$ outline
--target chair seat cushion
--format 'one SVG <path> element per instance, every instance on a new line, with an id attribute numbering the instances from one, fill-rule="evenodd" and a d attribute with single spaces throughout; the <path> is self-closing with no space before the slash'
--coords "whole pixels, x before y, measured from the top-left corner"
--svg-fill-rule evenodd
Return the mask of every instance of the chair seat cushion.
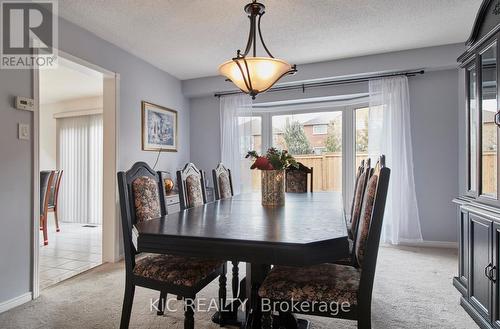
<path id="1" fill-rule="evenodd" d="M 334 302 L 341 303 L 347 302 L 351 305 L 357 305 L 357 296 L 359 285 L 360 275 L 360 271 L 356 268 L 349 266 L 333 264 L 322 264 L 308 267 L 293 267 L 277 266 L 272 269 L 262 284 L 259 290 L 259 296 L 277 301 L 313 302 L 313 301 L 330 303 Z"/>
<path id="2" fill-rule="evenodd" d="M 346 257 L 339 259 L 334 262 L 335 264 L 348 265 L 352 265 L 353 263 L 353 261 L 351 257 L 350 256 L 346 256 Z"/>
<path id="3" fill-rule="evenodd" d="M 133 271 L 135 275 L 175 285 L 189 287 L 194 287 L 202 280 L 215 271 L 224 264 L 224 261 L 199 259 L 192 257 L 186 257 L 170 255 L 149 255 L 136 261 L 136 265 Z"/>

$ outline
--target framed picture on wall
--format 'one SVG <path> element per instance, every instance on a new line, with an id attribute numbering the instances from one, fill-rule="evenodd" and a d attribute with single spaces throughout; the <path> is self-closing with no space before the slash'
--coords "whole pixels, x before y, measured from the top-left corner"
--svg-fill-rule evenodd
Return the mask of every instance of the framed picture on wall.
<path id="1" fill-rule="evenodd" d="M 177 116 L 177 111 L 154 104 L 148 102 L 142 101 L 142 150 L 149 151 L 157 151 L 159 150 L 176 152 L 178 143 L 177 136 L 178 123 Z"/>

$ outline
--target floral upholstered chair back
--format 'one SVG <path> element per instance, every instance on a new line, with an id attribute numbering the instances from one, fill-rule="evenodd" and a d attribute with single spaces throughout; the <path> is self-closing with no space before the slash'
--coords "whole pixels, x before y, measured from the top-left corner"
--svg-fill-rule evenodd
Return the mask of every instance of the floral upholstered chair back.
<path id="1" fill-rule="evenodd" d="M 356 172 L 355 180 L 353 197 L 352 198 L 351 207 L 349 215 L 350 216 L 349 221 L 351 220 L 353 212 L 355 200 L 356 198 L 356 190 L 360 177 L 364 170 L 365 162 L 365 160 L 361 160 L 360 166 L 358 168 Z"/>
<path id="2" fill-rule="evenodd" d="M 144 162 L 136 162 L 129 170 L 117 172 L 117 176 L 120 204 L 120 209 L 126 266 L 127 272 L 131 272 L 135 265 L 135 255 L 138 253 L 132 241 L 132 231 L 135 224 L 160 217 L 166 214 L 164 198 L 164 193 L 159 187 L 159 175 Z"/>
<path id="3" fill-rule="evenodd" d="M 214 186 L 216 199 L 218 200 L 232 197 L 234 193 L 233 192 L 232 179 L 231 175 L 231 171 L 225 167 L 222 163 L 219 163 L 217 167 L 212 171 Z"/>
<path id="4" fill-rule="evenodd" d="M 310 187 L 310 193 L 313 189 L 313 167 L 309 168 L 305 166 L 301 163 L 299 163 L 299 169 L 291 168 L 286 171 L 286 182 L 285 180 L 286 188 L 286 192 L 299 193 L 307 193 L 308 189 L 308 175 L 311 175 L 310 182 L 311 182 Z"/>
<path id="5" fill-rule="evenodd" d="M 357 180 L 355 188 L 354 197 L 352 208 L 351 216 L 348 233 L 351 239 L 354 239 L 358 228 L 358 223 L 360 216 L 362 212 L 363 201 L 365 196 L 366 190 L 366 184 L 369 178 L 371 171 L 371 163 L 370 159 L 367 159 L 362 170 L 360 175 Z"/>
<path id="6" fill-rule="evenodd" d="M 364 198 L 361 214 L 359 220 L 359 226 L 356 235 L 354 250 L 358 266 L 362 268 L 369 248 L 370 248 L 368 241 L 370 235 L 378 235 L 372 240 L 376 240 L 376 246 L 378 250 L 378 242 L 380 239 L 380 234 L 386 197 L 390 170 L 385 167 L 385 158 L 382 156 L 373 170 L 373 173 L 368 180 L 366 188 L 366 194 Z M 383 178 L 383 187 L 381 182 Z"/>
<path id="7" fill-rule="evenodd" d="M 161 212 L 160 197 L 158 185 L 158 180 L 149 176 L 141 176 L 132 181 L 133 198 L 136 222 L 140 222 L 159 217 L 162 215 Z"/>
<path id="8" fill-rule="evenodd" d="M 178 185 L 180 193 L 181 205 L 183 209 L 200 206 L 206 203 L 206 193 L 204 183 L 204 174 L 202 170 L 197 169 L 195 165 L 189 162 L 183 169 L 177 172 Z"/>

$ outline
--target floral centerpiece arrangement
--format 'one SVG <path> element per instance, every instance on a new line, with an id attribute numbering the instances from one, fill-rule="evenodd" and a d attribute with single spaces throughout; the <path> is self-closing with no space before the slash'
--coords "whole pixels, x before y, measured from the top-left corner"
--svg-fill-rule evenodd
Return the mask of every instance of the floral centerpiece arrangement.
<path id="1" fill-rule="evenodd" d="M 262 171 L 261 179 L 262 205 L 267 206 L 280 206 L 285 204 L 285 170 L 291 167 L 298 168 L 298 162 L 285 150 L 280 151 L 275 148 L 269 148 L 266 154 L 259 156 L 257 152 L 253 151 L 249 151 L 246 156 L 246 158 L 250 158 L 254 161 L 250 168 L 253 169 L 258 169 Z"/>

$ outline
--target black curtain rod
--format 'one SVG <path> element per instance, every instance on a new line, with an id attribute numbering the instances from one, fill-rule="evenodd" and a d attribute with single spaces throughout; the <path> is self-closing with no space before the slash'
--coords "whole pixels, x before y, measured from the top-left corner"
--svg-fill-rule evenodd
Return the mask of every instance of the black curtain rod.
<path id="1" fill-rule="evenodd" d="M 409 77 L 414 76 L 426 73 L 422 68 L 421 70 L 409 71 L 392 73 L 372 75 L 362 76 L 364 77 L 358 77 L 318 82 L 313 82 L 284 86 L 280 86 L 274 87 L 268 90 L 267 93 L 272 92 L 284 91 L 291 90 L 301 90 L 304 92 L 306 88 L 310 88 L 330 86 L 355 83 L 366 82 L 372 79 L 384 78 L 388 77 L 401 76 L 405 76 Z M 218 92 L 214 94 L 215 97 L 219 97 L 229 95 L 233 95 L 243 93 L 240 91 L 229 91 L 227 92 Z"/>

